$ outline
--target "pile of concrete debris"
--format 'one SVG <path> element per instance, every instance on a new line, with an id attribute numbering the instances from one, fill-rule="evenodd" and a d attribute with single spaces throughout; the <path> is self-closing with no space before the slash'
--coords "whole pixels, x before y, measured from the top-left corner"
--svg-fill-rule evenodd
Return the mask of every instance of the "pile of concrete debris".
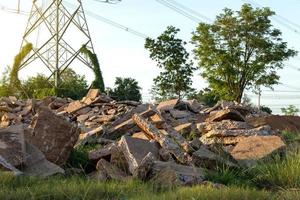
<path id="1" fill-rule="evenodd" d="M 15 97 L 0 98 L 0 170 L 12 171 L 16 174 L 24 173 L 30 175 L 45 176 L 64 172 L 62 168 L 67 160 L 74 146 L 81 146 L 98 143 L 102 147 L 89 152 L 89 159 L 94 164 L 95 170 L 90 175 L 94 178 L 101 180 L 125 180 L 132 176 L 144 180 L 157 179 L 162 182 L 167 181 L 180 185 L 189 185 L 203 183 L 205 170 L 213 170 L 222 165 L 230 168 L 249 167 L 256 163 L 257 161 L 283 149 L 285 145 L 283 141 L 271 127 L 267 125 L 256 126 L 247 121 L 252 117 L 261 117 L 269 115 L 255 109 L 230 102 L 220 101 L 216 106 L 209 108 L 194 100 L 188 101 L 171 100 L 155 105 L 129 101 L 117 102 L 95 90 L 90 90 L 85 98 L 79 101 L 51 97 L 38 101 L 33 100 L 19 101 Z"/>

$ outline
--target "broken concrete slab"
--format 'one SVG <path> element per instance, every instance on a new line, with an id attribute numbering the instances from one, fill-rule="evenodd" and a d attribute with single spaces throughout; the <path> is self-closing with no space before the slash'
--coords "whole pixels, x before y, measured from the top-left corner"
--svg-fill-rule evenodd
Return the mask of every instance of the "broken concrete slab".
<path id="1" fill-rule="evenodd" d="M 172 109 L 168 111 L 170 112 L 170 113 L 173 118 L 178 119 L 186 118 L 190 116 L 190 114 L 186 111 L 184 111 Z"/>
<path id="2" fill-rule="evenodd" d="M 154 161 L 154 162 L 151 169 L 152 171 L 152 177 L 154 177 L 154 182 L 158 184 L 167 185 L 171 184 L 173 185 L 174 183 L 180 185 L 194 185 L 203 182 L 204 178 L 204 170 L 200 168 L 182 165 L 177 164 L 172 162 L 168 162 Z"/>
<path id="3" fill-rule="evenodd" d="M 232 109 L 225 109 L 223 110 L 215 111 L 211 112 L 209 116 L 205 121 L 210 122 L 215 122 L 225 120 L 243 121 L 246 121 L 244 117 L 237 111 Z"/>
<path id="4" fill-rule="evenodd" d="M 195 113 L 199 113 L 201 110 L 201 109 L 205 107 L 204 104 L 198 102 L 198 101 L 194 99 L 192 100 L 188 100 L 187 102 L 189 105 L 191 111 Z"/>
<path id="5" fill-rule="evenodd" d="M 213 137 L 209 138 L 205 137 L 205 135 L 199 138 L 199 139 L 203 144 L 208 145 L 218 144 L 225 145 L 235 145 L 239 142 L 243 140 L 243 139 L 247 137 L 245 136 L 235 136 L 219 137 Z"/>
<path id="6" fill-rule="evenodd" d="M 176 157 L 177 160 L 181 163 L 187 164 L 190 163 L 191 159 L 189 155 L 185 152 L 183 150 L 173 139 L 169 137 L 164 134 L 152 124 L 141 116 L 137 114 L 134 114 L 133 119 L 133 121 L 146 133 L 149 138 L 153 139 L 158 142 L 161 146 L 161 147 L 166 149 L 167 150 Z"/>
<path id="7" fill-rule="evenodd" d="M 73 113 L 87 106 L 86 105 L 86 104 L 79 101 L 74 101 L 70 103 L 69 103 L 67 107 L 66 106 L 65 111 L 69 113 Z"/>
<path id="8" fill-rule="evenodd" d="M 150 141 L 129 137 L 131 136 L 123 136 L 120 141 L 120 146 L 124 154 L 127 161 L 129 167 L 129 171 L 133 174 L 135 170 L 140 164 L 142 160 L 147 154 L 151 152 L 153 156 L 157 159 L 159 158 L 159 149 L 158 144 L 149 142 Z"/>
<path id="9" fill-rule="evenodd" d="M 71 123 L 62 117 L 55 115 L 52 111 L 45 107 L 41 107 L 39 111 L 34 118 L 30 126 L 32 130 L 31 134 L 26 134 L 26 140 L 30 143 L 34 145 L 43 152 L 45 156 L 49 161 L 59 165 L 63 165 L 66 161 L 68 159 L 69 155 L 77 141 L 80 133 L 80 131 L 77 127 L 77 125 Z"/>
<path id="10" fill-rule="evenodd" d="M 209 150 L 207 146 L 203 145 L 195 152 L 194 152 L 192 156 L 194 164 L 199 167 L 203 167 L 207 169 L 217 169 L 219 166 L 236 167 L 238 166 L 232 162 Z"/>
<path id="11" fill-rule="evenodd" d="M 250 129 L 238 129 L 234 130 L 226 129 L 215 129 L 211 130 L 204 135 L 204 137 L 208 138 L 215 137 L 219 137 L 238 136 L 242 136 L 261 135 L 271 135 L 272 133 L 271 127 L 267 125 L 261 127 Z"/>
<path id="12" fill-rule="evenodd" d="M 126 176 L 125 172 L 124 172 L 117 167 L 113 165 L 107 161 L 103 159 L 100 159 L 97 163 L 96 169 L 98 170 L 96 176 L 93 177 L 96 178 L 96 179 L 104 181 L 109 180 L 117 180 L 121 181 L 126 180 Z"/>
<path id="13" fill-rule="evenodd" d="M 174 99 L 165 101 L 159 103 L 157 107 L 157 110 L 160 111 L 160 112 L 174 109 L 175 106 L 179 103 L 179 99 Z"/>
<path id="14" fill-rule="evenodd" d="M 24 163 L 25 159 L 25 152 L 24 129 L 22 124 L 18 125 L 14 125 L 4 129 L 0 129 L 0 155 L 9 163 L 13 166 L 18 167 L 16 166 L 20 166 Z"/>
<path id="15" fill-rule="evenodd" d="M 131 118 L 115 126 L 112 124 L 111 128 L 110 128 L 104 133 L 103 137 L 109 139 L 116 139 L 120 137 L 126 133 L 128 133 L 129 130 L 137 126 Z M 146 118 L 151 116 L 155 114 L 156 113 L 154 110 L 150 109 L 147 110 L 141 113 L 141 117 L 142 116 Z M 124 117 L 127 118 L 127 116 Z"/>
<path id="16" fill-rule="evenodd" d="M 238 143 L 231 152 L 230 152 L 233 157 L 233 158 L 237 160 L 241 166 L 251 167 L 253 165 L 259 160 L 265 158 L 275 152 L 285 147 L 285 144 L 280 137 L 276 136 L 251 136 L 245 138 Z"/>
<path id="17" fill-rule="evenodd" d="M 57 174 L 64 174 L 64 170 L 62 168 L 55 164 L 47 160 L 42 152 L 36 147 L 26 142 L 26 159 L 23 170 L 22 170 L 25 175 L 31 176 L 46 177 L 51 176 Z"/>
<path id="18" fill-rule="evenodd" d="M 246 122 L 229 120 L 223 120 L 219 122 L 206 122 L 197 124 L 197 128 L 203 133 L 206 133 L 212 130 L 220 130 L 224 129 L 228 130 L 245 129 L 251 129 L 254 127 L 252 126 Z"/>
<path id="19" fill-rule="evenodd" d="M 0 171 L 5 172 L 11 173 L 16 176 L 24 174 L 20 171 L 7 161 L 0 155 Z"/>
<path id="20" fill-rule="evenodd" d="M 149 140 L 149 138 L 143 133 L 145 132 L 137 132 L 139 133 L 135 133 L 131 136 L 134 138 L 142 139 L 145 140 Z"/>
<path id="21" fill-rule="evenodd" d="M 117 145 L 114 143 L 110 143 L 112 144 L 105 145 L 105 146 L 100 148 L 96 150 L 90 151 L 88 155 L 89 159 L 89 160 L 96 161 L 97 161 L 103 158 L 106 158 L 106 160 L 110 160 L 110 157 L 113 152 L 114 152 L 115 148 L 117 148 Z"/>

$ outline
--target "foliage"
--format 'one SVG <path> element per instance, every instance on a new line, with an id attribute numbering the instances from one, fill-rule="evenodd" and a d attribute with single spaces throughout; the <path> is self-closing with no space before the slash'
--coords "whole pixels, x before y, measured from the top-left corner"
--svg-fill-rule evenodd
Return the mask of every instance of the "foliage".
<path id="1" fill-rule="evenodd" d="M 270 108 L 266 106 L 262 105 L 261 107 L 260 105 L 260 110 L 269 114 L 272 114 L 272 112 L 271 108 Z"/>
<path id="2" fill-rule="evenodd" d="M 46 76 L 42 74 L 38 74 L 37 76 L 28 78 L 27 80 L 22 83 L 22 87 L 23 87 L 25 92 L 27 93 L 29 98 L 32 98 L 41 99 L 47 96 L 53 96 L 56 94 L 61 97 L 68 97 L 74 99 L 80 99 L 86 94 L 87 90 L 87 83 L 84 76 L 81 76 L 75 73 L 72 69 L 68 68 L 61 74 L 61 78 L 63 81 L 57 92 L 53 87 L 55 81 L 51 79 L 49 81 Z"/>
<path id="3" fill-rule="evenodd" d="M 46 96 L 53 96 L 54 94 L 53 88 L 52 86 L 47 79 L 47 77 L 46 76 L 42 74 L 38 74 L 38 75 L 34 77 L 30 77 L 25 81 L 22 83 L 23 87 L 27 94 L 29 98 L 35 98 L 40 99 L 45 97 Z M 52 93 L 51 91 L 52 89 Z"/>
<path id="4" fill-rule="evenodd" d="M 63 81 L 63 82 L 59 88 L 58 95 L 58 96 L 63 97 L 68 97 L 76 100 L 79 99 L 80 99 L 86 95 L 88 88 L 87 82 L 85 78 L 85 76 L 82 76 L 78 74 L 73 70 L 69 68 L 62 73 L 61 77 Z"/>
<path id="5" fill-rule="evenodd" d="M 203 88 L 205 89 L 198 91 L 200 92 L 195 92 L 189 95 L 188 98 L 189 99 L 195 99 L 199 101 L 199 102 L 203 102 L 204 104 L 208 106 L 212 106 L 216 104 L 220 99 L 221 98 L 210 89 L 208 88 Z"/>
<path id="6" fill-rule="evenodd" d="M 2 74 L 0 81 L 0 97 L 7 96 L 11 96 L 13 95 L 13 91 L 15 91 L 10 87 L 9 80 L 9 76 L 11 69 L 8 65 L 5 70 Z"/>
<path id="7" fill-rule="evenodd" d="M 95 54 L 86 47 L 86 45 L 83 45 L 80 50 L 81 52 L 82 53 L 89 57 L 93 65 L 93 70 L 95 78 L 96 79 L 92 82 L 91 87 L 94 88 L 100 89 L 101 92 L 104 92 L 105 90 L 104 80 L 102 74 L 100 67 L 100 65 L 96 54 Z"/>
<path id="8" fill-rule="evenodd" d="M 220 95 L 222 99 L 229 100 L 234 100 L 240 103 L 245 89 L 252 89 L 261 86 L 271 87 L 279 82 L 279 77 L 277 70 L 283 68 L 283 62 L 289 58 L 296 55 L 296 51 L 287 48 L 287 43 L 282 41 L 281 35 L 281 31 L 272 27 L 270 19 L 275 13 L 268 8 L 253 8 L 248 4 L 244 4 L 240 11 L 235 12 L 228 8 L 224 9 L 224 12 L 217 17 L 213 24 L 200 23 L 193 35 L 192 40 L 195 45 L 194 53 L 199 61 L 199 67 L 202 71 L 202 75 L 208 82 L 211 89 Z"/>
<path id="9" fill-rule="evenodd" d="M 110 96 L 112 96 L 115 100 L 120 101 L 126 100 L 139 101 L 137 102 L 141 101 L 142 97 L 140 92 L 141 88 L 139 87 L 138 83 L 135 79 L 131 78 L 125 78 L 117 77 L 115 81 L 115 85 L 113 89 L 110 92 Z"/>
<path id="10" fill-rule="evenodd" d="M 228 185 L 244 186 L 251 187 L 255 186 L 255 184 L 251 182 L 251 177 L 249 176 L 248 175 L 246 170 L 243 171 L 242 169 L 230 169 L 229 167 L 225 166 L 219 166 L 216 170 L 212 171 L 206 170 L 205 176 L 207 180 L 211 181 L 215 183 L 219 183 L 230 186 Z"/>
<path id="11" fill-rule="evenodd" d="M 256 166 L 252 171 L 254 177 L 253 181 L 259 184 L 264 185 L 270 187 L 276 187 L 288 189 L 296 188 L 300 188 L 300 149 L 288 152 L 287 155 L 283 158 L 279 155 L 274 156 L 271 160 L 264 161 Z"/>
<path id="12" fill-rule="evenodd" d="M 300 111 L 299 110 L 296 106 L 292 105 L 290 105 L 286 108 L 281 108 L 282 113 L 285 115 L 293 116 L 298 115 L 296 114 Z"/>
<path id="13" fill-rule="evenodd" d="M 300 133 L 293 132 L 286 130 L 284 131 L 282 131 L 281 135 L 284 139 L 287 144 L 290 144 L 296 142 L 300 142 Z"/>
<path id="14" fill-rule="evenodd" d="M 15 56 L 13 66 L 10 73 L 10 87 L 13 88 L 14 88 L 22 92 L 25 92 L 20 90 L 22 90 L 21 82 L 19 79 L 18 75 L 21 65 L 22 62 L 27 55 L 31 52 L 32 48 L 33 48 L 31 43 L 27 43 L 26 45 L 22 47 L 21 51 Z"/>
<path id="15" fill-rule="evenodd" d="M 188 93 L 192 91 L 191 84 L 192 86 L 192 77 L 194 69 L 192 61 L 188 60 L 189 58 L 189 54 L 184 47 L 187 43 L 175 37 L 180 30 L 172 26 L 170 26 L 156 39 L 147 38 L 145 44 L 145 48 L 149 50 L 150 54 L 150 58 L 157 62 L 157 66 L 163 70 L 154 80 L 154 85 L 152 89 L 152 92 L 157 99 L 164 99 L 177 96 L 175 97 L 181 98 L 185 97 Z"/>
<path id="16" fill-rule="evenodd" d="M 73 149 L 66 164 L 66 167 L 73 168 L 78 168 L 83 170 L 84 172 L 89 173 L 92 171 L 90 170 L 95 170 L 95 168 L 94 163 L 91 162 L 88 156 L 89 151 L 100 148 L 100 145 L 93 145 L 89 144 L 91 145 L 81 146 L 77 147 Z"/>

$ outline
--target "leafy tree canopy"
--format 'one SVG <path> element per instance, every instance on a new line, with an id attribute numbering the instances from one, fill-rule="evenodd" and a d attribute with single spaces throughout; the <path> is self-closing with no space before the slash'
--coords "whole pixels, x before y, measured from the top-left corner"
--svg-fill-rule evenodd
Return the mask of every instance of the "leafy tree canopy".
<path id="1" fill-rule="evenodd" d="M 172 26 L 170 26 L 156 39 L 147 38 L 145 44 L 145 48 L 149 50 L 150 54 L 150 58 L 157 62 L 157 66 L 163 70 L 154 80 L 154 85 L 152 91 L 156 99 L 163 99 L 173 97 L 182 98 L 192 91 L 192 77 L 194 69 L 192 61 L 189 60 L 189 54 L 184 47 L 187 43 L 175 37 L 180 30 Z"/>
<path id="2" fill-rule="evenodd" d="M 139 87 L 138 83 L 135 79 L 131 78 L 125 78 L 117 77 L 115 81 L 115 85 L 113 89 L 110 92 L 110 94 L 115 100 L 120 101 L 127 100 L 138 101 L 138 102 L 142 100 L 142 97 L 140 92 L 141 88 Z"/>
<path id="3" fill-rule="evenodd" d="M 287 47 L 287 43 L 282 41 L 281 35 L 281 31 L 272 26 L 270 19 L 275 13 L 268 8 L 253 8 L 248 4 L 244 4 L 240 11 L 235 12 L 230 9 L 226 8 L 222 14 L 218 15 L 213 24 L 200 23 L 193 35 L 192 40 L 195 45 L 194 53 L 199 61 L 199 67 L 202 71 L 202 76 L 209 82 L 209 87 L 220 95 L 224 99 L 241 102 L 244 90 L 262 86 L 271 87 L 279 81 L 279 77 L 277 70 L 283 68 L 283 62 L 289 58 L 296 55 L 295 51 Z"/>
<path id="4" fill-rule="evenodd" d="M 287 115 L 294 116 L 298 114 L 299 110 L 295 105 L 289 105 L 289 106 L 285 108 L 281 108 L 282 113 L 285 115 Z"/>
<path id="5" fill-rule="evenodd" d="M 211 89 L 207 88 L 203 88 L 205 89 L 198 91 L 200 92 L 195 92 L 189 95 L 188 98 L 189 99 L 195 99 L 200 102 L 203 102 L 205 105 L 210 106 L 214 106 L 220 99 L 220 97 L 214 93 Z"/>
<path id="6" fill-rule="evenodd" d="M 6 72 L 4 73 L 2 78 L 0 81 L 0 96 L 8 96 L 13 95 L 19 98 L 34 98 L 39 99 L 43 98 L 47 96 L 55 96 L 56 93 L 61 97 L 68 97 L 74 99 L 81 99 L 86 93 L 88 89 L 87 81 L 86 81 L 84 76 L 81 76 L 75 73 L 76 72 L 69 68 L 62 73 L 61 78 L 63 81 L 57 92 L 53 87 L 54 83 L 53 79 L 48 80 L 48 77 L 42 74 L 39 74 L 33 77 L 31 77 L 24 81 L 21 81 L 21 86 L 26 95 L 18 93 L 13 92 L 14 90 L 9 83 L 7 76 L 10 74 L 10 68 L 7 68 Z"/>

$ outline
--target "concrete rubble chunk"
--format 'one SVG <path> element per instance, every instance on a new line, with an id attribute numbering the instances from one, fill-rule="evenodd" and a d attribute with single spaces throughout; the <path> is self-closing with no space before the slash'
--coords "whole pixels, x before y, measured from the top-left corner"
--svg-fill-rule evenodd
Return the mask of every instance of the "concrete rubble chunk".
<path id="1" fill-rule="evenodd" d="M 87 94 L 86 97 L 87 98 L 94 100 L 95 99 L 100 95 L 100 90 L 98 89 L 90 89 Z"/>
<path id="2" fill-rule="evenodd" d="M 120 145 L 121 149 L 124 154 L 127 161 L 129 167 L 129 171 L 133 174 L 135 170 L 140 164 L 142 160 L 147 154 L 151 152 L 153 156 L 157 159 L 158 159 L 159 155 L 159 151 L 158 144 L 149 142 L 149 141 L 144 140 L 130 137 L 131 136 L 123 136 L 120 141 Z"/>
<path id="3" fill-rule="evenodd" d="M 64 174 L 64 170 L 62 168 L 55 164 L 47 160 L 42 152 L 36 147 L 26 142 L 26 159 L 25 166 L 22 172 L 26 175 L 31 176 L 46 177 L 51 176 L 57 174 Z"/>
<path id="4" fill-rule="evenodd" d="M 197 100 L 193 99 L 194 100 L 189 100 L 187 101 L 191 110 L 196 113 L 199 113 L 200 112 L 203 107 L 204 109 L 204 105 L 198 102 Z"/>
<path id="5" fill-rule="evenodd" d="M 158 142 L 161 146 L 161 147 L 166 149 L 167 150 L 173 155 L 175 156 L 177 160 L 181 163 L 186 164 L 190 163 L 191 159 L 190 157 L 171 137 L 164 134 L 152 124 L 136 113 L 133 117 L 133 121 L 143 130 L 148 137 L 153 139 Z"/>
<path id="6" fill-rule="evenodd" d="M 134 138 L 142 139 L 145 140 L 149 140 L 149 138 L 143 133 L 145 132 L 139 132 L 135 133 L 131 136 Z"/>
<path id="7" fill-rule="evenodd" d="M 225 129 L 229 130 L 244 129 L 251 129 L 254 127 L 245 122 L 229 120 L 223 120 L 219 122 L 208 122 L 197 124 L 197 128 L 203 133 L 206 133 L 212 130 L 220 130 Z"/>
<path id="8" fill-rule="evenodd" d="M 110 180 L 117 180 L 121 181 L 126 180 L 126 176 L 125 172 L 124 172 L 117 167 L 113 165 L 107 161 L 103 159 L 100 159 L 97 163 L 96 169 L 98 170 L 94 176 L 97 180 L 105 181 Z"/>
<path id="9" fill-rule="evenodd" d="M 139 165 L 134 171 L 133 173 L 133 177 L 139 178 L 141 180 L 145 181 L 149 176 L 149 174 L 151 170 L 155 160 L 156 160 L 156 158 L 150 151 L 142 160 Z"/>
<path id="10" fill-rule="evenodd" d="M 203 137 L 209 138 L 214 137 L 218 137 L 237 136 L 242 136 L 261 135 L 271 135 L 272 133 L 270 126 L 266 125 L 261 127 L 250 129 L 238 129 L 234 130 L 226 129 L 214 129 L 206 133 Z"/>
<path id="11" fill-rule="evenodd" d="M 14 125 L 4 129 L 0 129 L 0 156 L 1 156 L 9 163 L 13 166 L 15 167 L 20 166 L 24 163 L 25 159 L 25 152 L 24 129 L 22 124 L 20 125 Z"/>
<path id="12" fill-rule="evenodd" d="M 163 101 L 165 102 L 160 102 L 157 107 L 157 110 L 161 112 L 164 111 L 166 111 L 174 109 L 175 106 L 179 103 L 179 99 L 171 99 L 173 100 Z"/>
<path id="13" fill-rule="evenodd" d="M 96 150 L 90 151 L 88 155 L 89 159 L 89 160 L 96 161 L 97 161 L 103 158 L 109 158 L 108 161 L 110 158 L 110 157 L 113 152 L 117 146 L 115 143 L 110 143 L 112 144 L 105 145 L 105 146 L 100 148 Z"/>
<path id="14" fill-rule="evenodd" d="M 230 153 L 231 153 L 232 157 L 238 161 L 241 166 L 251 167 L 253 165 L 259 160 L 264 158 L 277 151 L 278 151 L 286 146 L 285 145 L 281 138 L 277 136 L 251 136 L 245 138 L 238 143 Z"/>
<path id="15" fill-rule="evenodd" d="M 152 166 L 152 176 L 154 180 L 155 183 L 164 185 L 167 184 L 185 185 L 193 185 L 202 183 L 204 179 L 204 170 L 201 168 L 194 167 L 190 166 L 180 165 L 173 162 L 154 161 L 153 165 Z"/>
<path id="16" fill-rule="evenodd" d="M 131 118 L 115 126 L 111 125 L 113 126 L 107 130 L 103 136 L 104 138 L 111 139 L 116 139 L 120 137 L 126 133 L 128 133 L 129 130 L 137 126 Z M 155 114 L 156 113 L 154 110 L 150 109 L 147 110 L 142 112 L 141 115 L 142 116 L 146 118 L 147 118 Z M 127 119 L 127 116 L 126 117 Z"/>
<path id="17" fill-rule="evenodd" d="M 186 111 L 184 111 L 172 109 L 170 111 L 171 116 L 176 119 L 180 119 L 185 118 L 190 116 L 190 114 Z"/>
<path id="18" fill-rule="evenodd" d="M 66 106 L 65 111 L 69 113 L 73 113 L 87 106 L 86 105 L 86 104 L 79 101 L 74 101 L 70 103 L 69 103 L 67 107 Z"/>
<path id="19" fill-rule="evenodd" d="M 10 173 L 16 176 L 24 174 L 16 168 L 7 161 L 0 155 L 0 171 L 2 171 Z"/>
<path id="20" fill-rule="evenodd" d="M 235 145 L 239 142 L 243 140 L 243 139 L 247 137 L 245 136 L 235 136 L 219 137 L 214 137 L 208 138 L 204 136 L 203 136 L 199 139 L 203 144 L 208 145 L 218 144 L 225 145 Z"/>
<path id="21" fill-rule="evenodd" d="M 209 116 L 206 120 L 208 122 L 216 122 L 224 120 L 228 120 L 241 121 L 246 121 L 244 117 L 237 111 L 232 109 L 225 109 L 223 110 L 211 112 Z"/>
<path id="22" fill-rule="evenodd" d="M 80 132 L 76 125 L 69 122 L 62 117 L 55 115 L 52 111 L 45 107 L 41 107 L 38 113 L 37 113 L 30 126 L 32 130 L 31 134 L 26 134 L 26 140 L 30 143 L 34 145 L 43 152 L 45 156 L 49 161 L 59 165 L 63 165 L 66 161 L 68 159 L 69 155 L 77 141 L 79 136 Z"/>
<path id="23" fill-rule="evenodd" d="M 148 110 L 153 110 L 153 109 L 150 104 L 144 104 L 140 105 L 127 111 L 123 116 L 113 122 L 110 127 L 116 127 L 121 124 L 131 119 L 134 114 L 137 113 L 142 113 Z"/>
<path id="24" fill-rule="evenodd" d="M 200 148 L 200 149 L 193 153 L 192 158 L 193 158 L 193 162 L 199 167 L 204 167 L 208 169 L 215 169 L 219 166 L 236 167 L 237 165 L 231 162 L 227 159 L 211 151 L 204 145 L 203 144 Z"/>

